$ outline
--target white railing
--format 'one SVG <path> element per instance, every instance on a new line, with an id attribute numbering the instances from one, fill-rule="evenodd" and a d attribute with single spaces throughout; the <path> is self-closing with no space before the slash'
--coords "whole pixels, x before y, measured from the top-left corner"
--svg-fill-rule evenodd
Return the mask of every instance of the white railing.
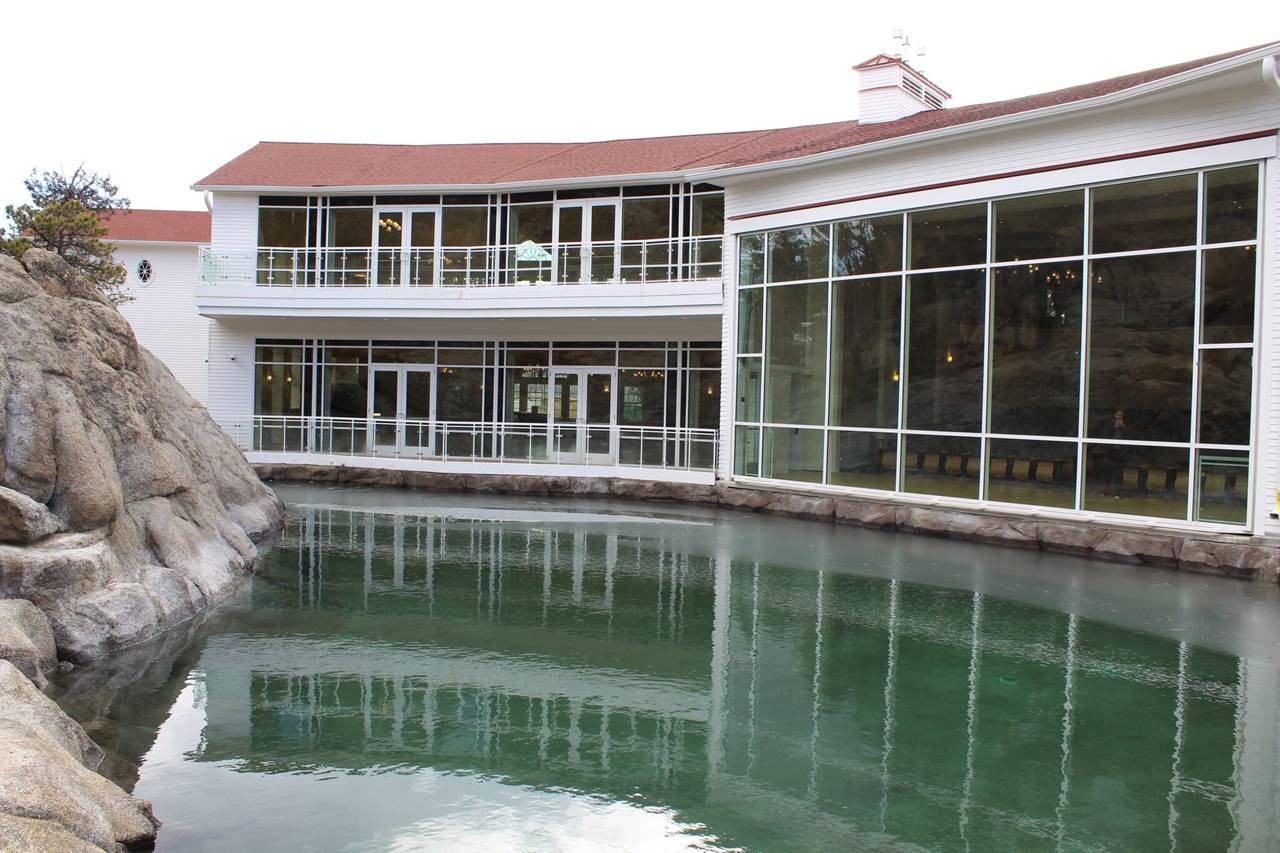
<path id="1" fill-rule="evenodd" d="M 576 424 L 448 422 L 439 421 L 295 416 L 256 416 L 251 419 L 222 426 L 245 451 L 465 462 L 491 462 L 660 468 L 690 471 L 714 471 L 718 444 L 716 429 Z"/>
<path id="2" fill-rule="evenodd" d="M 563 243 L 541 246 L 549 259 L 541 261 L 517 260 L 517 245 L 409 248 L 345 247 L 312 248 L 262 247 L 246 252 L 217 252 L 207 248 L 200 249 L 200 281 L 204 284 L 253 285 L 290 288 L 329 288 L 474 287 L 555 284 L 648 283 L 718 279 L 721 274 L 722 237 L 714 236 L 593 243 Z"/>

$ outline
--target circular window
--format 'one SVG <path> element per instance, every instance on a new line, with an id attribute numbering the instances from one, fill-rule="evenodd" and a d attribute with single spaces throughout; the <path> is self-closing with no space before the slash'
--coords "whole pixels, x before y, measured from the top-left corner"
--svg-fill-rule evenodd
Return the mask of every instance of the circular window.
<path id="1" fill-rule="evenodd" d="M 144 259 L 138 262 L 136 271 L 138 278 L 143 285 L 148 284 L 153 275 L 153 268 L 151 263 L 148 259 Z"/>

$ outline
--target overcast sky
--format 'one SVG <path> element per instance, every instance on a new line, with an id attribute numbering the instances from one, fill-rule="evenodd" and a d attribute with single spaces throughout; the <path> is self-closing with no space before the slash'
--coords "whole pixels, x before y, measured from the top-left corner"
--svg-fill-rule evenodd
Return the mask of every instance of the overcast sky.
<path id="1" fill-rule="evenodd" d="M 856 117 L 854 64 L 891 47 L 891 31 L 901 27 L 926 54 L 917 63 L 960 104 L 1002 99 L 1094 80 L 1280 39 L 1280 15 L 1274 1 L 1189 4 L 1118 2 L 820 2 L 713 2 L 652 0 L 575 2 L 482 0 L 341 2 L 88 2 L 6 3 L 0 31 L 0 52 L 8 88 L 0 138 L 0 203 L 27 200 L 21 181 L 33 168 L 73 170 L 79 163 L 112 176 L 136 207 L 202 208 L 202 199 L 188 186 L 259 140 L 382 142 L 567 141 L 750 129 L 841 120 Z"/>

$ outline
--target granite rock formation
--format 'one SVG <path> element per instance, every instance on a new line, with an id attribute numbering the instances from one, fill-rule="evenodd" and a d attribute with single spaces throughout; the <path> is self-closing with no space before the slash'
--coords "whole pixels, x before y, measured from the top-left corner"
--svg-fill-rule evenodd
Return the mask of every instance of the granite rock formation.
<path id="1" fill-rule="evenodd" d="M 236 581 L 256 564 L 258 542 L 272 535 L 283 521 L 283 505 L 259 480 L 236 447 L 157 359 L 139 346 L 125 318 L 54 254 L 30 249 L 21 262 L 0 255 L 0 598 L 27 598 L 49 618 L 60 658 L 81 662 L 133 645 L 193 616 L 228 593 Z"/>

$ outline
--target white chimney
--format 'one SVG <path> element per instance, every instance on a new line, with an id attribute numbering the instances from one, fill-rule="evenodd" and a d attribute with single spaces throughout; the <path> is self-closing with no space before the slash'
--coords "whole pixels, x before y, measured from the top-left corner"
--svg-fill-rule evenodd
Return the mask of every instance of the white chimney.
<path id="1" fill-rule="evenodd" d="M 859 76 L 859 123 L 866 124 L 894 121 L 925 110 L 943 109 L 950 98 L 949 94 L 907 63 L 902 57 L 880 54 L 854 67 Z"/>

